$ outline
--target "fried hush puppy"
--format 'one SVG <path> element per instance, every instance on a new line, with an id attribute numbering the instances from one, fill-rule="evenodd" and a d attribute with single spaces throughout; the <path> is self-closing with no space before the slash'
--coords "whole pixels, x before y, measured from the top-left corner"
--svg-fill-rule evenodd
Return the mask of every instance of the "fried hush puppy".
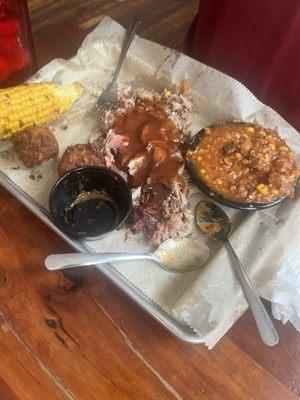
<path id="1" fill-rule="evenodd" d="M 19 157 L 22 161 L 27 167 L 32 167 L 40 164 L 44 162 L 57 157 L 59 152 L 59 146 L 56 138 L 52 132 L 46 127 L 32 127 L 17 135 L 14 141 L 15 149 Z"/>
<path id="2" fill-rule="evenodd" d="M 63 175 L 72 170 L 84 166 L 103 166 L 103 160 L 101 154 L 92 144 L 88 143 L 89 144 L 78 144 L 71 146 L 67 147 L 67 148 L 63 154 L 58 166 L 58 170 L 59 176 L 63 176 Z"/>

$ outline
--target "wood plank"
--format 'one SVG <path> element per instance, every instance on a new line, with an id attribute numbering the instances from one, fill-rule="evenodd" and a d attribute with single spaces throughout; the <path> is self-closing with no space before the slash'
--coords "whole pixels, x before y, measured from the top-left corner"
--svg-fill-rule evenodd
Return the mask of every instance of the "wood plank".
<path id="1" fill-rule="evenodd" d="M 15 329 L 13 324 L 7 318 L 1 310 L 0 312 L 0 350 L 1 354 L 0 371 L 1 378 L 0 383 L 0 396 L 1 400 L 6 400 L 20 398 L 23 400 L 39 399 L 44 398 L 44 386 L 51 392 L 54 398 L 59 398 L 62 400 L 72 399 L 72 394 L 65 386 L 61 380 L 49 369 L 31 349 L 26 343 L 23 338 Z"/>
<path id="2" fill-rule="evenodd" d="M 17 400 L 19 399 L 16 395 L 11 389 L 5 382 L 1 377 L 0 379 L 0 392 L 3 399 L 8 400 Z"/>
<path id="3" fill-rule="evenodd" d="M 87 32 L 71 24 L 67 24 L 59 28 L 50 34 L 52 35 L 45 34 L 41 34 L 35 38 L 35 44 L 37 55 L 38 64 L 40 67 L 50 62 L 54 58 L 62 58 L 67 59 L 75 55 L 78 48 L 87 34 Z M 63 39 L 63 46 L 62 43 L 62 37 Z"/>
<path id="4" fill-rule="evenodd" d="M 273 376 L 292 390 L 300 391 L 300 384 L 299 380 L 300 374 L 300 344 L 299 335 L 293 326 L 289 323 L 285 325 L 275 320 L 275 326 L 280 338 L 278 345 L 272 348 L 266 348 L 259 338 L 253 318 L 250 311 L 239 320 L 237 325 L 227 335 L 235 344 L 249 354 L 258 363 L 271 373 Z M 265 301 L 265 306 L 270 309 L 270 304 Z M 242 333 L 247 331 L 247 335 Z"/>
<path id="5" fill-rule="evenodd" d="M 155 0 L 136 0 L 118 1 L 96 0 L 62 0 L 58 1 L 50 0 L 29 0 L 29 5 L 33 31 L 36 37 L 56 29 L 63 24 L 71 24 L 81 27 L 85 29 L 93 26 L 99 22 L 103 16 L 108 15 L 127 27 L 132 19 L 140 19 L 142 23 L 140 30 L 141 36 L 168 46 L 174 46 L 179 47 L 183 40 L 185 32 L 190 24 L 198 9 L 198 0 L 167 0 L 163 1 Z"/>
<path id="6" fill-rule="evenodd" d="M 275 376 L 270 365 L 266 368 L 239 342 L 226 337 L 210 353 L 204 347 L 185 344 L 175 339 L 133 303 L 97 271 L 91 268 L 70 271 L 67 279 L 60 273 L 47 272 L 43 266 L 44 259 L 48 253 L 68 251 L 68 247 L 6 192 L 0 190 L 1 200 L 6 206 L 1 212 L 0 241 L 4 244 L 0 256 L 1 275 L 0 300 L 2 311 L 18 333 L 22 331 L 22 339 L 31 351 L 63 384 L 75 398 L 92 400 L 101 398 L 132 399 L 155 399 L 159 396 L 163 398 L 203 399 L 278 400 L 295 398 L 292 391 Z M 13 214 L 18 221 L 18 225 L 9 224 Z M 262 347 L 264 353 L 272 357 L 272 350 Z M 11 365 L 8 369 L 12 374 L 17 374 Z M 5 376 L 5 381 L 14 388 L 12 382 Z M 5 369 L 0 372 L 2 378 Z M 241 333 L 246 334 L 248 328 Z"/>

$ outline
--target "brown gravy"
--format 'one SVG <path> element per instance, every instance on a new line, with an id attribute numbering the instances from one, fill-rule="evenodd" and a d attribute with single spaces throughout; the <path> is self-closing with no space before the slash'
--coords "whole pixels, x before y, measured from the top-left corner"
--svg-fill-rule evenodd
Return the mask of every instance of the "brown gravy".
<path id="1" fill-rule="evenodd" d="M 167 116 L 159 103 L 153 105 L 146 102 L 117 115 L 113 123 L 113 129 L 116 134 L 127 137 L 127 145 L 123 146 L 118 152 L 115 157 L 116 164 L 119 169 L 128 173 L 128 181 L 131 187 L 138 187 L 144 184 L 149 177 L 150 183 L 153 188 L 157 187 L 158 192 L 160 184 L 170 188 L 173 182 L 183 180 L 178 173 L 183 163 L 181 152 L 181 147 L 184 141 L 183 132 L 179 130 L 173 122 Z"/>

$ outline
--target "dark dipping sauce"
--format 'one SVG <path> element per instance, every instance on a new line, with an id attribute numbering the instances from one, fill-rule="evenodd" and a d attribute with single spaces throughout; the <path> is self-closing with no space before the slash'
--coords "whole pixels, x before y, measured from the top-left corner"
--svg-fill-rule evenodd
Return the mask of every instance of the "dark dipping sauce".
<path id="1" fill-rule="evenodd" d="M 113 127 L 115 134 L 125 137 L 124 145 L 116 150 L 115 161 L 117 167 L 121 170 L 127 173 L 129 186 L 135 188 L 142 186 L 147 182 L 148 190 L 150 185 L 151 187 L 147 202 L 149 206 L 152 202 L 158 204 L 165 200 L 168 196 L 173 182 L 177 181 L 183 183 L 179 171 L 183 164 L 181 151 L 184 140 L 183 132 L 177 128 L 174 122 L 165 114 L 163 102 L 157 102 L 153 104 L 149 102 L 142 102 L 137 106 L 117 115 L 114 120 Z"/>
<path id="2" fill-rule="evenodd" d="M 108 168 L 97 166 L 85 166 L 72 170 L 68 172 L 56 182 L 51 191 L 49 198 L 49 210 L 52 218 L 58 227 L 69 234 L 81 239 L 92 240 L 97 240 L 121 226 L 124 222 L 130 213 L 132 204 L 131 192 L 126 182 L 120 175 Z"/>
<path id="3" fill-rule="evenodd" d="M 105 193 L 94 190 L 93 191 L 80 193 L 73 202 L 65 207 L 64 214 L 65 222 L 75 233 L 89 236 L 93 236 L 112 230 L 117 223 L 119 212 L 118 205 L 114 200 Z"/>

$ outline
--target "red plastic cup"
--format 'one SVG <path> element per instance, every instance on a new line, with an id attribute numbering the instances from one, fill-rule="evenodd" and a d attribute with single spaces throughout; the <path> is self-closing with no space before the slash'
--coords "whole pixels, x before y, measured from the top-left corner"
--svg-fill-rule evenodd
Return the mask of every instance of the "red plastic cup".
<path id="1" fill-rule="evenodd" d="M 26 0 L 0 0 L 0 87 L 5 87 L 19 84 L 28 78 L 36 69 L 36 59 L 29 16 L 27 2 Z"/>

